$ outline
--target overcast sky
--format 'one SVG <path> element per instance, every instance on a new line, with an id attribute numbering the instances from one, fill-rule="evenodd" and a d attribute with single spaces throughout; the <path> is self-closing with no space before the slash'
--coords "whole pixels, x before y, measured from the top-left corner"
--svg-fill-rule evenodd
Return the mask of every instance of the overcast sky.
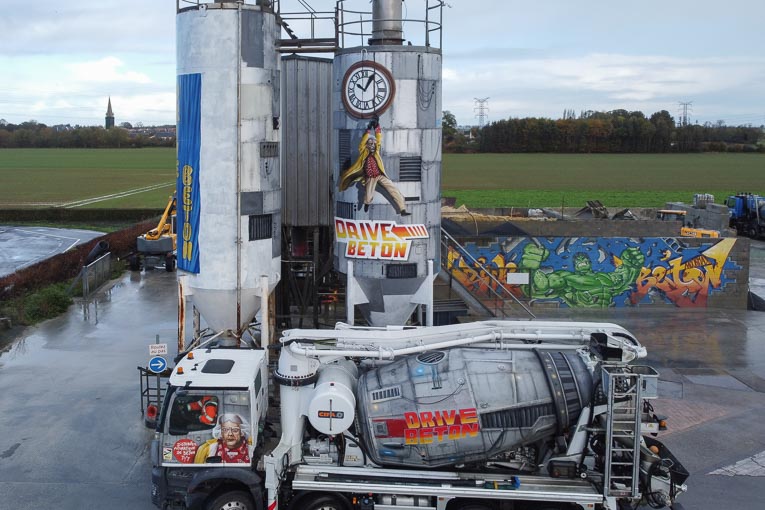
<path id="1" fill-rule="evenodd" d="M 693 122 L 724 120 L 728 125 L 765 124 L 765 0 L 642 0 L 636 3 L 616 0 L 448 0 L 444 11 L 443 108 L 454 113 L 460 124 L 476 124 L 474 98 L 488 98 L 488 120 L 530 116 L 560 118 L 565 110 L 640 110 L 648 115 L 663 108 L 678 118 L 680 102 L 692 102 L 690 117 Z M 3 0 L 0 18 L 0 118 L 15 123 L 32 119 L 49 124 L 102 125 L 110 95 L 117 123 L 175 124 L 175 0 Z M 317 11 L 334 8 L 334 0 L 307 0 Z M 406 12 L 414 18 L 424 0 L 405 0 Z M 370 9 L 368 0 L 346 0 L 348 6 Z M 282 11 L 295 10 L 298 0 L 282 0 Z M 406 37 L 418 28 L 410 23 L 405 26 Z"/>

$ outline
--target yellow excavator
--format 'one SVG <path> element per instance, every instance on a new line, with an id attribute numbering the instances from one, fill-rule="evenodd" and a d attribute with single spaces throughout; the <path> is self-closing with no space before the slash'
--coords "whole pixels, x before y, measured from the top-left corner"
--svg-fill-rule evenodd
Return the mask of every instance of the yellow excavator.
<path id="1" fill-rule="evenodd" d="M 136 241 L 137 253 L 128 258 L 131 270 L 140 270 L 142 258 L 144 267 L 149 268 L 160 266 L 164 262 L 165 271 L 171 272 L 175 270 L 176 264 L 175 254 L 176 246 L 176 236 L 175 225 L 177 200 L 175 194 L 169 198 L 168 203 L 159 221 L 157 227 L 138 237 Z"/>

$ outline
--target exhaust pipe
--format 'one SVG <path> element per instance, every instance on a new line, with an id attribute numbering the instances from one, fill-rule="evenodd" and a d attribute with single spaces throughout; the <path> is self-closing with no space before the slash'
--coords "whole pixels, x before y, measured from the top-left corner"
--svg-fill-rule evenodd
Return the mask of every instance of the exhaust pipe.
<path id="1" fill-rule="evenodd" d="M 403 7 L 403 0 L 373 0 L 373 18 L 372 37 L 369 41 L 369 45 L 403 45 L 402 15 Z"/>

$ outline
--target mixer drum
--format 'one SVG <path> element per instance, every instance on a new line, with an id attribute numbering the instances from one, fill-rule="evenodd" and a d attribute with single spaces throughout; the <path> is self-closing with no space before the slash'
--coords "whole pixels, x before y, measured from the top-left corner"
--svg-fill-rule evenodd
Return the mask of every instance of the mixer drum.
<path id="1" fill-rule="evenodd" d="M 412 467 L 436 467 L 484 460 L 504 451 L 561 433 L 576 422 L 582 409 L 589 404 L 592 392 L 592 377 L 578 353 L 540 350 L 504 351 L 468 348 L 433 351 L 411 356 L 367 372 L 358 380 L 358 411 L 367 453 L 377 464 Z"/>

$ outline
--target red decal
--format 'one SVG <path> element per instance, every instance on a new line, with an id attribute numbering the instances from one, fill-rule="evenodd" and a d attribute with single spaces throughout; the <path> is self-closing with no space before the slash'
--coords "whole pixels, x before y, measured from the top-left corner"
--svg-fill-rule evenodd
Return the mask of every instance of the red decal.
<path id="1" fill-rule="evenodd" d="M 187 438 L 178 440 L 173 446 L 173 456 L 178 462 L 186 464 L 193 463 L 198 446 L 193 440 Z"/>

